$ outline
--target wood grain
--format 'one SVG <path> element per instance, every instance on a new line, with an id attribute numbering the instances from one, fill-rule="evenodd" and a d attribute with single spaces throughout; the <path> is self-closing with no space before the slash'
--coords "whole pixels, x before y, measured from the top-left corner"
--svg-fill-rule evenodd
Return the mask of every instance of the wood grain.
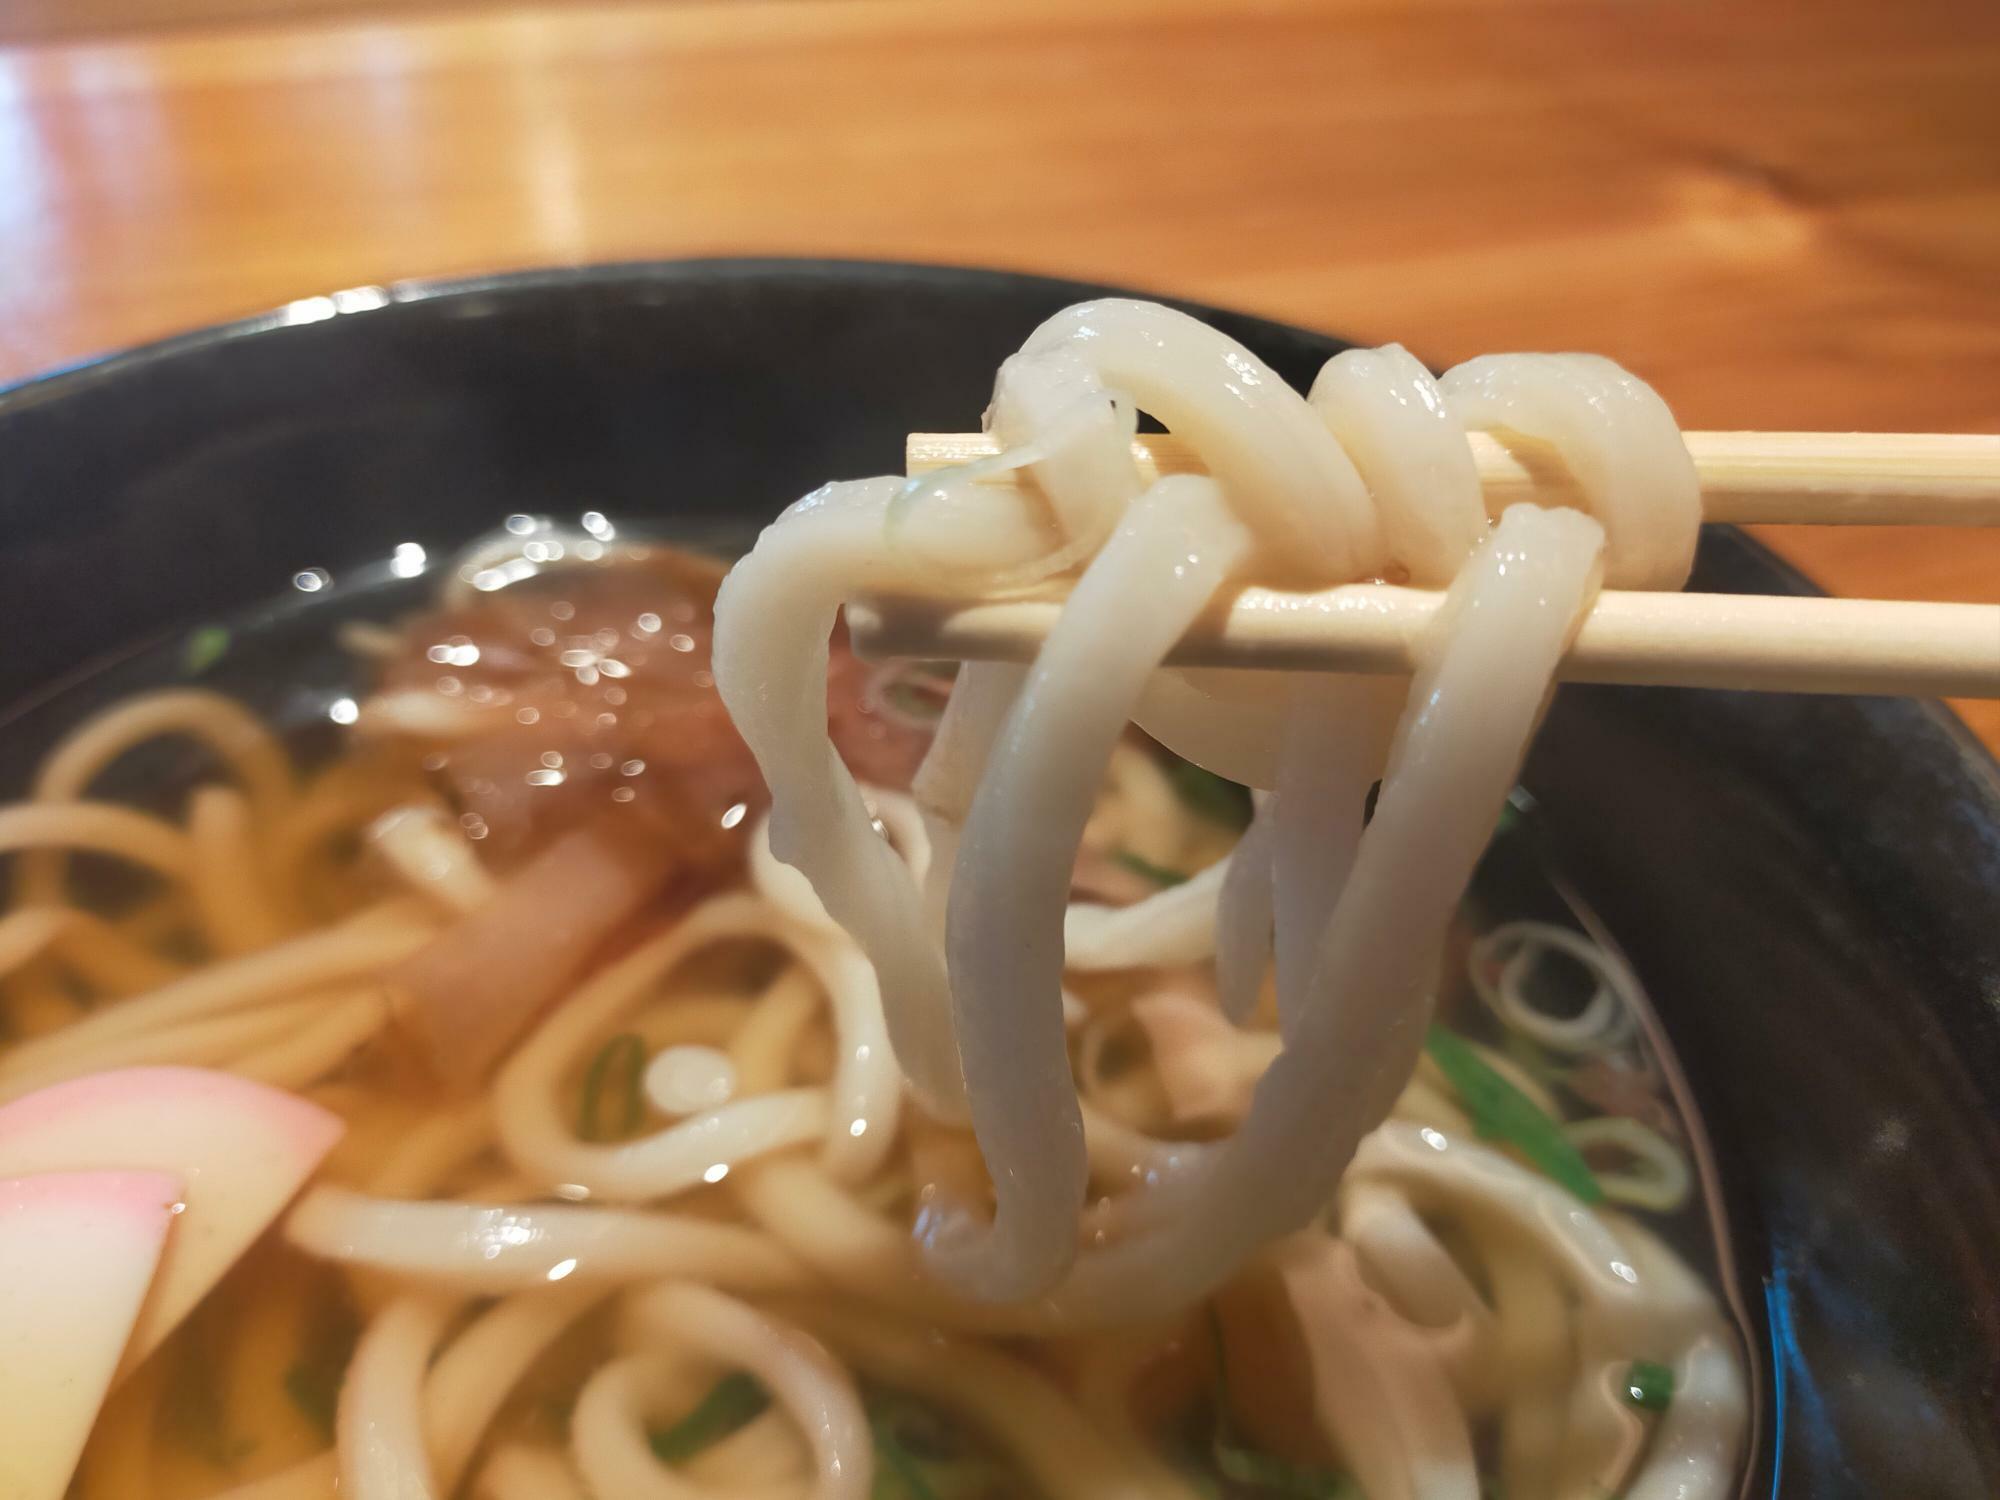
<path id="1" fill-rule="evenodd" d="M 0 9 L 0 44 L 83 39 L 138 32 L 196 28 L 249 21 L 320 19 L 368 14 L 379 16 L 397 12 L 407 15 L 411 7 L 396 0 L 8 0 Z M 494 8 L 495 0 L 424 0 L 422 10 L 429 12 L 451 9 Z"/>
<path id="2" fill-rule="evenodd" d="M 761 3 L 642 5 L 192 29 L 122 41 L 0 50 L 0 379 L 157 334 L 345 285 L 512 265 L 739 251 L 873 255 L 1000 264 L 1138 284 L 1408 345 L 1436 359 L 1517 347 L 1599 348 L 1653 379 L 1690 427 L 2000 431 L 2000 11 L 1985 0 L 1818 0 L 1810 6 L 1720 0 L 1183 0 L 765 0 Z M 1770 539 L 1832 589 L 1880 596 L 2000 601 L 2000 534 L 1779 528 Z M 1991 743 L 2000 743 L 2000 706 L 1969 711 Z"/>

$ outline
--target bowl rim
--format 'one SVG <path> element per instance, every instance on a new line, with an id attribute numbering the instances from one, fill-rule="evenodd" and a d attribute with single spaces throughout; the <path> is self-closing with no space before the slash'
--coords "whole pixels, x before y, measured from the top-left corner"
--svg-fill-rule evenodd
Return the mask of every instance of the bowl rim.
<path id="1" fill-rule="evenodd" d="M 829 274 L 856 281 L 985 281 L 996 278 L 1093 295 L 1137 296 L 1323 338 L 1341 335 L 1259 312 L 1143 287 L 1119 286 L 1036 271 L 944 261 L 780 255 L 644 257 L 443 274 L 352 285 L 302 297 L 252 313 L 76 357 L 0 385 L 0 415 L 42 404 L 176 357 L 301 324 L 357 316 L 464 297 L 699 275 L 751 279 L 784 272 Z M 1740 526 L 1718 525 L 1739 540 L 1791 595 L 1824 595 L 1827 591 L 1797 566 Z M 1913 699 L 1976 765 L 2000 769 L 2000 747 L 1989 747 L 1937 699 Z"/>
<path id="2" fill-rule="evenodd" d="M 1111 295 L 1152 297 L 1203 316 L 1253 325 L 1264 334 L 1317 342 L 1333 335 L 1263 314 L 1151 290 L 1106 285 L 1036 272 L 948 263 L 806 256 L 705 256 L 664 259 L 645 258 L 431 276 L 355 286 L 304 297 L 265 310 L 79 358 L 0 386 L 0 419 L 109 386 L 182 358 L 289 328 L 340 318 L 364 318 L 464 299 L 597 288 L 643 287 L 650 283 L 704 279 L 715 282 L 791 279 L 879 289 L 916 283 L 947 293 L 956 288 L 1007 286 L 1038 289 L 1061 301 Z M 1891 746 L 1925 746 L 1978 788 L 1990 807 L 2000 808 L 2000 758 L 1939 701 L 1900 699 L 1889 714 L 1872 720 L 1868 733 Z M 1758 589 L 1776 594 L 1805 595 L 1823 593 L 1813 581 L 1754 537 L 1736 527 L 1715 527 L 1750 566 Z M 51 681 L 22 700 L 1 706 L 6 721 L 61 684 Z M 1782 1430 L 1766 1435 L 1781 1466 L 1784 1447 Z M 1785 1395 L 1778 1391 L 1773 1415 L 1781 1423 Z M 1926 812 L 1920 821 L 1934 826 L 1943 814 Z M 1991 825 L 2000 836 L 2000 816 Z"/>

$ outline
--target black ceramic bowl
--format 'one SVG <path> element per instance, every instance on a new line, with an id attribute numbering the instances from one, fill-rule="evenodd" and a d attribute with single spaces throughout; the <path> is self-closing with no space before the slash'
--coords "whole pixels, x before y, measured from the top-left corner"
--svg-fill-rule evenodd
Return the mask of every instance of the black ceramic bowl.
<path id="1" fill-rule="evenodd" d="M 1720 1152 L 1746 1287 L 1761 1288 L 1768 1386 L 1755 1485 L 1788 1497 L 2000 1495 L 2000 774 L 1958 724 L 1932 704 L 1572 686 L 1562 693 L 1528 769 L 1563 870 L 1623 943 L 1658 1000 Z M 686 539 L 739 547 L 783 504 L 826 479 L 897 469 L 905 431 L 971 426 L 997 363 L 1044 314 L 1102 289 L 1020 276 L 882 265 L 734 260 L 537 273 L 342 295 L 103 360 L 0 393 L 0 703 L 21 703 L 89 664 L 281 592 L 297 569 L 350 570 L 404 541 L 449 547 L 515 510 L 664 518 Z M 1693 587 L 1711 591 L 1804 592 L 1804 583 L 1739 534 L 1707 533 Z M 1196 309 L 1303 386 L 1337 341 L 1239 315 Z M 0 771 L 22 765 L 48 714 L 16 715 L 5 731 Z"/>

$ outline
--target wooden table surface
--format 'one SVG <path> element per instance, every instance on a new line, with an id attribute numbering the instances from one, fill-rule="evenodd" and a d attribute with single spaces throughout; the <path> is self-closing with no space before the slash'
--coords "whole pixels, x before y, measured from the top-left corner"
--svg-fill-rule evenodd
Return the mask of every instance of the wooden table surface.
<path id="1" fill-rule="evenodd" d="M 0 379 L 315 292 L 415 276 L 542 263 L 743 251 L 897 257 L 993 264 L 1137 284 L 1409 346 L 1438 361 L 1496 348 L 1589 348 L 1612 354 L 1657 384 L 1689 427 L 2000 431 L 2000 8 L 1985 0 L 1097 0 L 734 0 L 201 26 L 0 51 Z M 2000 601 L 2000 534 L 1791 528 L 1770 538 L 1830 588 L 1864 595 Z M 1967 717 L 2000 745 L 2000 705 L 1971 705 Z"/>

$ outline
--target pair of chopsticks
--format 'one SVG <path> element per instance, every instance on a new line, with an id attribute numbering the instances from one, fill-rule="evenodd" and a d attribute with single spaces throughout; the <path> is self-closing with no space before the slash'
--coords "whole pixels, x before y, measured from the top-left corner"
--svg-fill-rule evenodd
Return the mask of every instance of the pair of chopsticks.
<path id="1" fill-rule="evenodd" d="M 1741 595 L 1604 591 L 1583 623 L 1557 675 L 1570 681 L 1785 691 L 2000 698 L 2000 605 Z M 1946 435 L 1690 432 L 1683 435 L 1701 478 L 1704 519 L 1712 522 L 2000 526 L 2000 435 Z M 1392 673 L 1409 671 L 1441 593 L 1380 584 L 1352 584 L 1309 595 L 1250 589 L 1193 626 L 1166 660 L 1170 665 Z M 1056 597 L 973 601 L 941 595 L 888 595 L 849 605 L 853 644 L 864 656 L 980 660 L 1030 660 L 1061 611 Z M 1574 503 L 1565 477 L 1530 469 L 1498 441 L 1474 433 L 1472 442 L 1490 514 L 1515 501 Z M 911 434 L 907 470 L 914 475 L 994 455 L 999 445 L 984 434 Z M 1134 456 L 1145 476 L 1202 470 L 1198 458 L 1172 436 L 1145 436 L 1133 442 Z M 979 481 L 1001 486 L 1031 481 L 999 473 Z"/>

